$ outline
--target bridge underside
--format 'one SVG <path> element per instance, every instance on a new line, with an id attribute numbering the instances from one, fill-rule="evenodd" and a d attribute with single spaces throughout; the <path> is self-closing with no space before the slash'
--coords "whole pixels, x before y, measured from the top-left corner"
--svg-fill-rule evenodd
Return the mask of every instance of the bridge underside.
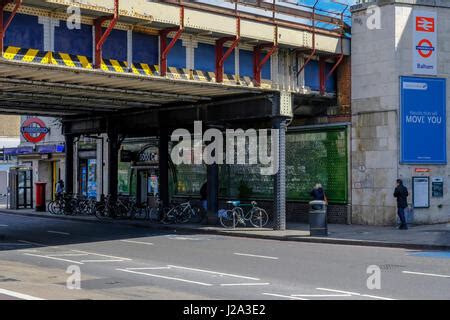
<path id="1" fill-rule="evenodd" d="M 0 112 L 11 114 L 34 114 L 61 117 L 86 116 L 105 116 L 120 113 L 138 112 L 155 110 L 170 106 L 177 106 L 209 102 L 215 99 L 244 95 L 259 94 L 263 91 L 257 89 L 236 87 L 210 83 L 206 84 L 190 80 L 173 80 L 160 77 L 155 78 L 133 74 L 108 72 L 108 74 L 98 70 L 82 70 L 57 66 L 34 64 L 2 60 L 0 64 Z"/>
<path id="2" fill-rule="evenodd" d="M 108 193 L 117 198 L 118 182 L 118 161 L 121 142 L 124 137 L 141 137 L 160 136 L 160 196 L 163 203 L 169 204 L 169 137 L 172 129 L 181 128 L 192 128 L 194 121 L 202 121 L 204 130 L 211 126 L 219 129 L 236 128 L 271 128 L 280 129 L 280 140 L 279 149 L 280 169 L 276 175 L 276 186 L 274 192 L 275 229 L 286 229 L 286 218 L 285 149 L 286 116 L 280 116 L 281 104 L 280 92 L 266 89 L 198 82 L 190 80 L 175 80 L 159 77 L 152 77 L 123 73 L 105 72 L 97 70 L 80 70 L 66 67 L 0 60 L 0 114 L 40 115 L 61 118 L 63 123 L 63 132 L 66 138 L 65 174 L 66 180 L 66 191 L 71 192 L 75 190 L 74 175 L 75 137 L 83 135 L 107 134 L 107 169 Z M 219 180 L 217 165 L 210 165 L 208 169 L 208 213 L 213 222 L 217 219 Z M 312 105 L 332 105 L 336 103 L 335 98 L 323 97 L 315 95 L 300 95 L 293 99 L 294 106 Z"/>

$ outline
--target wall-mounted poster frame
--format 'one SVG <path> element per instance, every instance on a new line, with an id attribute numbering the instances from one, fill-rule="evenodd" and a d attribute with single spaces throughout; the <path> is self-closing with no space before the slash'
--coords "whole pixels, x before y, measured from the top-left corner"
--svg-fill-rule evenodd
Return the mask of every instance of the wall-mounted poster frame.
<path id="1" fill-rule="evenodd" d="M 414 208 L 430 208 L 430 178 L 428 177 L 413 177 L 412 180 L 413 205 Z"/>

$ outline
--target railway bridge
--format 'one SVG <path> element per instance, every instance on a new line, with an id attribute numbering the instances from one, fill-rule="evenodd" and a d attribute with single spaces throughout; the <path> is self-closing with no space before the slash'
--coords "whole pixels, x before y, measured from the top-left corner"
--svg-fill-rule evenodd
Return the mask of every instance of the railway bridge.
<path id="1" fill-rule="evenodd" d="M 276 229 L 286 229 L 286 129 L 289 124 L 322 114 L 332 107 L 345 108 L 349 89 L 350 26 L 346 23 L 345 5 L 341 11 L 325 12 L 316 5 L 310 7 L 286 4 L 281 1 L 225 1 L 219 6 L 208 2 L 172 0 L 160 1 L 126 0 L 0 0 L 0 97 L 0 114 L 36 115 L 61 118 L 65 140 L 65 178 L 67 192 L 75 191 L 77 184 L 74 145 L 80 137 L 94 136 L 102 139 L 104 155 L 100 169 L 102 177 L 98 193 L 117 196 L 119 156 L 124 138 L 157 137 L 159 152 L 159 195 L 166 204 L 170 197 L 169 138 L 172 131 L 178 128 L 192 129 L 195 121 L 202 121 L 203 129 L 216 128 L 223 130 L 237 128 L 275 128 L 280 129 L 278 149 L 280 168 L 274 179 L 273 203 Z M 209 165 L 207 170 L 208 188 L 208 210 L 211 218 L 217 210 L 219 198 L 219 165 Z"/>

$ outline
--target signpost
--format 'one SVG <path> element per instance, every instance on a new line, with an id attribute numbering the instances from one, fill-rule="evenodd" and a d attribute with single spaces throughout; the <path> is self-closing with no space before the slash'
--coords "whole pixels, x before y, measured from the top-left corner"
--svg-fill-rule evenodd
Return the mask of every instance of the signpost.
<path id="1" fill-rule="evenodd" d="M 426 11 L 415 11 L 413 17 L 413 25 L 414 29 L 413 32 L 413 73 L 420 75 L 438 75 L 437 66 L 437 16 L 436 12 Z"/>
<path id="2" fill-rule="evenodd" d="M 401 164 L 447 164 L 446 131 L 446 79 L 438 78 L 410 77 L 401 77 L 401 110 L 400 114 L 401 134 Z"/>

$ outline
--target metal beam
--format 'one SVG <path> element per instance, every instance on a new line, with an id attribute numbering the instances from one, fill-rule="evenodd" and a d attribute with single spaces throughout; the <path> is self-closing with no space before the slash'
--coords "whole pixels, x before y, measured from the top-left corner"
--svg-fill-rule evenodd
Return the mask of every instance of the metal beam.
<path id="1" fill-rule="evenodd" d="M 33 85 L 39 87 L 47 87 L 51 89 L 55 88 L 72 89 L 77 89 L 85 92 L 93 92 L 101 94 L 109 93 L 114 94 L 125 94 L 141 96 L 145 96 L 161 98 L 172 98 L 177 100 L 190 101 L 207 101 L 212 99 L 209 97 L 181 94 L 176 93 L 172 94 L 168 92 L 148 91 L 139 90 L 131 89 L 126 89 L 112 88 L 96 86 L 90 86 L 74 84 L 61 83 L 49 82 L 34 80 L 17 79 L 0 77 L 0 83 L 4 83 L 8 85 L 14 84 L 27 85 Z"/>
<path id="2" fill-rule="evenodd" d="M 269 44 L 261 44 L 254 47 L 254 51 L 253 55 L 254 59 L 253 63 L 254 65 L 254 82 L 256 87 L 260 87 L 261 85 L 261 75 L 262 69 L 264 65 L 276 51 L 277 51 L 278 47 L 275 43 L 271 43 Z M 266 55 L 261 60 L 261 52 L 263 48 L 270 48 Z"/>
<path id="3" fill-rule="evenodd" d="M 168 56 L 171 50 L 179 39 L 184 31 L 184 7 L 180 0 L 180 23 L 179 27 L 171 28 L 164 29 L 160 31 L 160 76 L 165 77 L 167 73 L 167 66 Z M 176 32 L 174 37 L 168 45 L 167 41 L 167 36 L 172 32 Z"/>
<path id="4" fill-rule="evenodd" d="M 240 43 L 241 26 L 241 22 L 237 8 L 238 1 L 236 0 L 235 4 L 236 24 L 236 37 L 223 37 L 217 40 L 216 41 L 215 49 L 216 67 L 215 74 L 217 83 L 222 83 L 223 81 L 224 68 L 224 64 L 226 60 Z M 231 45 L 224 54 L 223 49 L 224 44 L 229 41 L 233 41 Z"/>
<path id="5" fill-rule="evenodd" d="M 114 0 L 114 15 L 106 17 L 101 17 L 94 20 L 95 32 L 95 60 L 93 65 L 94 69 L 98 69 L 101 67 L 102 59 L 102 48 L 107 39 L 114 28 L 119 18 L 119 0 Z M 102 24 L 107 21 L 111 21 L 110 22 L 104 34 L 103 31 Z"/>
<path id="6" fill-rule="evenodd" d="M 22 2 L 22 0 L 15 0 L 15 5 L 13 10 L 10 15 L 9 19 L 7 21 L 5 25 L 4 22 L 4 10 L 6 6 L 7 5 L 12 1 L 10 0 L 1 0 L 0 3 L 0 52 L 0 56 L 3 56 L 4 48 L 4 40 L 6 33 L 6 32 L 15 16 L 21 6 Z"/>

